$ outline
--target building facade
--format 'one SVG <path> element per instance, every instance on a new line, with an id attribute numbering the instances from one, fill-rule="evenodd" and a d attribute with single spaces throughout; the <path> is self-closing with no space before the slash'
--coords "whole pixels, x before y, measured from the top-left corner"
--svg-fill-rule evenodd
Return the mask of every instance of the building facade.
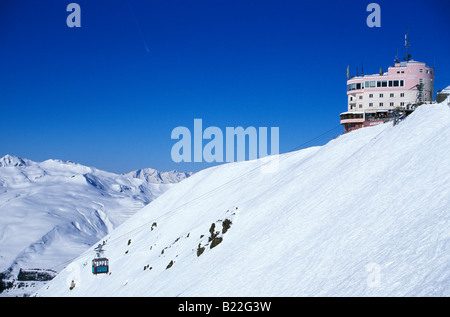
<path id="1" fill-rule="evenodd" d="M 406 114 L 412 112 L 416 106 L 425 103 L 429 103 L 433 101 L 434 78 L 434 68 L 428 66 L 424 63 L 411 60 L 409 61 L 395 63 L 395 66 L 389 67 L 387 72 L 378 74 L 353 77 L 347 81 L 347 89 L 348 107 L 347 111 L 341 114 L 341 124 L 344 125 L 345 133 L 362 127 L 379 124 L 393 119 L 393 110 L 404 110 Z"/>

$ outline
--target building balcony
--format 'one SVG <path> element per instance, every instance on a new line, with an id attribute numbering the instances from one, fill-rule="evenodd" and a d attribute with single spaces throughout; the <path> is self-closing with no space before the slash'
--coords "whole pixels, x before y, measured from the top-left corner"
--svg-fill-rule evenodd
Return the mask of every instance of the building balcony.
<path id="1" fill-rule="evenodd" d="M 340 114 L 340 122 L 341 124 L 358 123 L 363 123 L 364 121 L 364 113 L 362 112 L 352 111 L 354 112 L 345 112 Z"/>
<path id="2" fill-rule="evenodd" d="M 356 123 L 363 123 L 365 121 L 364 118 L 359 118 L 355 119 L 341 119 L 340 122 L 341 124 Z"/>

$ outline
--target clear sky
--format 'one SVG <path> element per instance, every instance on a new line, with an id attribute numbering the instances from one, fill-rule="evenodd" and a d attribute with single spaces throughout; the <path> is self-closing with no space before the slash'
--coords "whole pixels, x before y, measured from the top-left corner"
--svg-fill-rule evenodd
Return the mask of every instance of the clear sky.
<path id="1" fill-rule="evenodd" d="M 39 161 L 51 158 L 72 161 L 117 173 L 148 167 L 164 170 L 197 171 L 210 165 L 203 163 L 174 163 L 169 153 L 176 141 L 170 139 L 171 131 L 179 125 L 193 129 L 194 118 L 203 118 L 203 126 L 234 127 L 280 127 L 280 152 L 286 152 L 300 145 L 304 147 L 323 144 L 344 131 L 340 128 L 311 142 L 305 143 L 339 124 L 339 113 L 346 110 L 346 68 L 350 64 L 350 75 L 356 75 L 356 67 L 366 73 L 375 73 L 392 65 L 398 48 L 400 57 L 405 56 L 404 35 L 409 28 L 411 57 L 435 67 L 435 92 L 450 84 L 450 2 L 446 0 L 375 1 L 381 6 L 381 28 L 369 28 L 366 24 L 368 1 L 213 0 L 0 0 L 0 156 L 11 154 Z M 81 28 L 68 28 L 66 7 L 73 1 L 81 6 Z"/>

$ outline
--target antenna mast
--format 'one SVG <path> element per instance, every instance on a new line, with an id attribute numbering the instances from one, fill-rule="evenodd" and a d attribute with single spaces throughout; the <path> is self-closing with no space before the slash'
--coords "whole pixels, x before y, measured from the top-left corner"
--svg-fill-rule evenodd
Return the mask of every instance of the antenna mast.
<path id="1" fill-rule="evenodd" d="M 406 61 L 409 61 L 410 57 L 409 52 L 409 48 L 410 44 L 409 39 L 409 29 L 408 31 L 405 35 L 405 39 L 406 53 L 407 53 L 406 56 Z"/>

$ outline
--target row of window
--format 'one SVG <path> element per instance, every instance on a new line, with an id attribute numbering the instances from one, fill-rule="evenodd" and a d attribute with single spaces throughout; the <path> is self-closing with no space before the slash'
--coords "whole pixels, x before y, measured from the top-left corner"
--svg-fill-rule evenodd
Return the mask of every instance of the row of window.
<path id="1" fill-rule="evenodd" d="M 426 69 L 426 73 L 428 74 L 432 74 L 432 70 Z M 423 69 L 419 69 L 419 72 L 422 73 L 423 73 L 424 70 Z"/>
<path id="2" fill-rule="evenodd" d="M 405 106 L 405 102 L 400 102 L 399 105 L 400 107 L 404 107 Z M 394 102 L 389 102 L 389 106 L 392 107 L 396 106 L 395 105 Z M 380 107 L 384 107 L 384 103 L 382 102 L 381 102 L 377 104 Z M 350 109 L 355 109 L 356 107 L 356 105 L 352 105 L 351 104 Z M 369 103 L 369 107 L 374 107 L 374 103 Z M 363 105 L 359 103 L 358 108 L 363 108 Z"/>
<path id="3" fill-rule="evenodd" d="M 433 75 L 433 71 L 430 69 L 426 69 L 425 71 L 426 73 L 431 75 L 432 73 Z M 397 74 L 403 74 L 406 72 L 403 70 L 399 70 L 398 69 Z M 419 71 L 419 73 L 423 73 L 423 68 L 420 68 Z"/>
<path id="4" fill-rule="evenodd" d="M 390 98 L 394 98 L 395 96 L 395 94 L 394 93 L 390 93 L 389 96 Z M 379 95 L 379 98 L 383 98 L 384 96 L 383 92 L 382 94 L 381 92 Z M 373 98 L 374 95 L 373 94 L 369 94 L 369 98 Z M 400 97 L 404 97 L 404 93 L 400 93 Z M 362 99 L 361 97 L 362 97 L 361 95 L 360 98 L 358 99 Z"/>
<path id="5" fill-rule="evenodd" d="M 393 98 L 395 97 L 395 93 L 390 93 L 389 96 L 389 98 Z M 379 98 L 383 98 L 385 94 L 381 93 L 379 94 Z M 374 94 L 370 94 L 369 93 L 368 98 L 373 98 L 374 96 Z M 352 96 L 349 97 L 350 101 L 353 101 L 354 97 Z M 400 97 L 404 97 L 404 93 L 400 93 L 399 95 Z M 361 95 L 359 95 L 359 100 L 363 99 L 363 96 Z"/>
<path id="6" fill-rule="evenodd" d="M 342 116 L 341 114 L 341 119 L 361 119 L 363 118 L 363 114 L 343 114 Z"/>
<path id="7" fill-rule="evenodd" d="M 383 101 L 382 103 L 381 101 L 378 105 L 379 107 L 383 107 L 384 105 Z M 400 106 L 402 107 L 405 106 L 405 102 L 400 102 Z M 390 102 L 389 105 L 389 106 L 394 107 L 394 102 Z M 369 107 L 373 107 L 374 104 L 373 103 L 369 103 Z M 359 105 L 360 109 L 362 106 L 363 105 Z"/>
<path id="8" fill-rule="evenodd" d="M 347 91 L 356 90 L 367 88 L 382 87 L 403 87 L 404 85 L 404 80 L 388 80 L 390 81 L 384 80 L 386 81 L 366 81 L 363 83 L 356 83 L 348 84 L 347 87 Z"/>
<path id="9" fill-rule="evenodd" d="M 425 70 L 426 74 L 432 74 L 432 70 L 427 69 Z M 395 72 L 398 74 L 404 73 L 406 72 L 402 70 L 400 71 L 400 70 Z M 419 72 L 422 73 L 424 72 L 424 69 L 420 68 L 422 69 L 419 69 Z"/>

